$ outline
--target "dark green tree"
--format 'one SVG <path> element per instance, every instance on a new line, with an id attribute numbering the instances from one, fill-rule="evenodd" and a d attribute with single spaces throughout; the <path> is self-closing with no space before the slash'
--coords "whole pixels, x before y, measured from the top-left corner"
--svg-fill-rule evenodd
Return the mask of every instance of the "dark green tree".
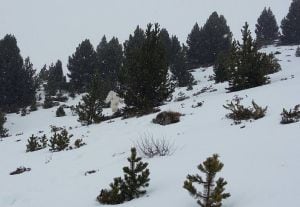
<path id="1" fill-rule="evenodd" d="M 172 60 L 171 62 L 170 69 L 172 73 L 172 79 L 176 81 L 177 85 L 180 87 L 184 87 L 193 85 L 194 79 L 192 75 L 187 69 L 187 64 L 186 55 L 182 48 L 178 39 L 176 36 L 172 36 L 171 41 Z"/>
<path id="2" fill-rule="evenodd" d="M 199 67 L 201 63 L 200 60 L 201 52 L 199 48 L 202 40 L 201 39 L 201 34 L 200 29 L 198 24 L 196 23 L 188 36 L 187 41 L 187 47 L 188 45 L 187 54 L 188 62 L 189 66 L 187 67 L 191 68 L 195 68 Z"/>
<path id="3" fill-rule="evenodd" d="M 166 56 L 166 58 L 169 66 L 171 64 L 172 48 L 172 44 L 170 36 L 167 30 L 168 29 L 162 28 L 159 34 L 159 37 L 162 43 L 164 48 L 165 48 Z"/>
<path id="4" fill-rule="evenodd" d="M 122 64 L 123 58 L 123 51 L 122 46 L 119 42 L 117 38 L 113 37 L 108 43 L 105 36 L 104 36 L 101 41 L 97 48 L 96 53 L 97 51 L 97 63 L 99 71 L 100 76 L 102 79 L 104 83 L 105 87 L 103 92 L 106 96 L 110 90 L 116 91 L 117 89 L 119 84 L 118 77 Z"/>
<path id="5" fill-rule="evenodd" d="M 256 33 L 256 40 L 258 45 L 261 46 L 273 44 L 275 40 L 277 40 L 279 36 L 279 27 L 278 27 L 276 19 L 270 7 L 268 9 L 265 7 L 257 21 L 255 33 Z"/>
<path id="6" fill-rule="evenodd" d="M 5 137 L 9 136 L 8 135 L 7 133 L 8 131 L 5 127 L 4 129 L 4 125 L 7 119 L 6 120 L 5 114 L 0 111 L 0 138 Z"/>
<path id="7" fill-rule="evenodd" d="M 66 114 L 64 110 L 64 108 L 65 107 L 61 106 L 57 108 L 56 113 L 56 117 L 61 117 L 66 116 Z"/>
<path id="8" fill-rule="evenodd" d="M 123 67 L 120 76 L 121 87 L 120 94 L 124 99 L 128 109 L 144 114 L 152 111 L 153 108 L 163 103 L 170 95 L 172 91 L 169 80 L 168 73 L 168 66 L 166 58 L 166 53 L 162 43 L 159 37 L 160 30 L 158 24 L 155 24 L 154 29 L 152 24 L 148 24 L 147 29 L 145 33 L 137 27 L 134 36 L 130 36 L 129 40 L 125 44 L 125 58 Z"/>
<path id="9" fill-rule="evenodd" d="M 298 57 L 300 57 L 300 47 L 298 46 L 296 50 L 295 56 Z"/>
<path id="10" fill-rule="evenodd" d="M 50 146 L 50 151 L 56 152 L 64 150 L 68 147 L 70 142 L 70 137 L 71 139 L 72 135 L 69 135 L 67 130 L 65 129 L 64 129 L 60 132 L 55 132 L 53 136 L 50 138 L 49 143 L 50 141 L 49 148 Z"/>
<path id="11" fill-rule="evenodd" d="M 92 79 L 92 77 L 97 65 L 97 60 L 96 53 L 92 45 L 88 39 L 86 39 L 77 47 L 75 53 L 71 56 L 69 58 L 68 66 L 67 66 L 70 73 L 69 72 L 68 76 L 70 79 L 70 90 L 80 93 L 82 92 L 86 92 Z"/>
<path id="12" fill-rule="evenodd" d="M 49 71 L 47 81 L 47 83 L 45 87 L 46 94 L 52 96 L 56 95 L 58 91 L 60 92 L 65 88 L 66 82 L 66 78 L 63 74 L 62 63 L 59 59 L 54 66 L 54 64 L 51 64 L 48 71 Z"/>
<path id="13" fill-rule="evenodd" d="M 221 171 L 224 165 L 219 161 L 217 153 L 212 156 L 206 159 L 203 163 L 198 166 L 198 169 L 206 175 L 205 181 L 199 174 L 193 175 L 188 175 L 183 187 L 188 190 L 191 195 L 197 199 L 197 203 L 202 207 L 221 207 L 223 199 L 230 197 L 230 193 L 224 193 L 227 182 L 223 178 L 219 178 L 216 182 L 215 180 L 216 174 Z M 196 183 L 203 186 L 204 189 L 203 192 L 197 190 L 193 183 Z"/>
<path id="14" fill-rule="evenodd" d="M 106 98 L 100 95 L 102 95 L 102 85 L 101 80 L 98 73 L 95 73 L 93 77 L 91 85 L 89 89 L 88 94 L 82 97 L 82 102 L 78 102 L 80 103 L 76 106 L 76 111 L 79 117 L 78 121 L 85 125 L 89 125 L 93 123 L 98 123 L 100 122 L 102 117 L 103 117 L 102 113 L 103 101 Z"/>
<path id="15" fill-rule="evenodd" d="M 292 2 L 290 6 L 289 11 L 286 17 L 282 20 L 281 25 L 282 33 L 281 40 L 283 44 L 300 44 L 300 0 L 292 0 Z"/>

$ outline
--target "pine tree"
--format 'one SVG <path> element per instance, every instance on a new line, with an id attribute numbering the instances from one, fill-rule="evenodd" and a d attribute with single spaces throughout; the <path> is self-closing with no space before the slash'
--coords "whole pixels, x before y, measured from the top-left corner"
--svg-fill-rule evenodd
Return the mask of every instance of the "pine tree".
<path id="1" fill-rule="evenodd" d="M 0 108 L 5 112 L 16 112 L 21 108 L 29 106 L 33 101 L 35 97 L 35 90 L 36 90 L 33 76 L 35 72 L 32 67 L 29 58 L 26 59 L 24 64 L 23 59 L 20 54 L 20 51 L 17 45 L 17 41 L 15 37 L 11 35 L 6 35 L 0 42 Z"/>
<path id="2" fill-rule="evenodd" d="M 280 66 L 277 62 L 273 55 L 266 55 L 268 54 L 258 52 L 258 48 L 256 43 L 252 39 L 251 34 L 247 21 L 244 26 L 242 32 L 243 38 L 243 44 L 234 41 L 232 45 L 234 49 L 230 55 L 230 58 L 226 64 L 228 68 L 229 80 L 229 91 L 237 91 L 254 87 L 263 85 L 267 83 L 269 79 L 265 76 L 270 73 L 280 69 Z"/>
<path id="3" fill-rule="evenodd" d="M 49 71 L 47 79 L 47 83 L 45 87 L 45 92 L 46 90 L 47 95 L 53 96 L 57 94 L 58 90 L 59 92 L 65 88 L 66 82 L 66 78 L 63 74 L 62 63 L 59 59 L 54 66 L 54 64 L 51 64 L 48 71 Z"/>
<path id="4" fill-rule="evenodd" d="M 282 34 L 281 40 L 283 44 L 300 44 L 300 0 L 292 0 L 292 2 L 290 6 L 289 11 L 286 17 L 282 20 L 281 24 Z"/>
<path id="5" fill-rule="evenodd" d="M 49 148 L 50 146 L 50 151 L 52 151 L 56 152 L 64 150 L 68 147 L 70 142 L 70 137 L 71 139 L 72 135 L 69 135 L 67 130 L 65 129 L 64 129 L 59 133 L 60 132 L 55 132 L 54 135 L 50 138 L 49 143 L 50 141 Z"/>
<path id="6" fill-rule="evenodd" d="M 187 55 L 189 66 L 187 67 L 191 68 L 195 68 L 199 67 L 201 63 L 199 57 L 201 56 L 201 52 L 199 49 L 201 41 L 201 34 L 200 29 L 198 24 L 196 23 L 188 36 L 187 41 L 188 50 L 187 51 Z"/>
<path id="7" fill-rule="evenodd" d="M 82 97 L 82 104 L 80 101 L 79 103 L 76 107 L 76 111 L 79 117 L 78 121 L 85 125 L 89 125 L 93 123 L 98 123 L 100 122 L 103 115 L 102 114 L 102 109 L 104 97 L 100 95 L 104 94 L 100 92 L 102 91 L 102 85 L 101 80 L 98 73 L 95 73 L 93 78 L 92 81 L 88 94 Z"/>
<path id="8" fill-rule="evenodd" d="M 159 36 L 160 40 L 162 43 L 166 53 L 166 57 L 168 65 L 172 64 L 171 63 L 172 49 L 171 51 L 172 47 L 172 44 L 170 36 L 167 30 L 168 29 L 162 28 L 160 31 Z"/>
<path id="9" fill-rule="evenodd" d="M 69 58 L 68 66 L 67 66 L 70 73 L 69 72 L 68 76 L 70 79 L 70 88 L 75 92 L 86 92 L 92 79 L 93 74 L 96 68 L 97 59 L 96 57 L 96 53 L 92 45 L 88 39 L 86 39 L 77 47 L 75 53 L 71 56 Z"/>
<path id="10" fill-rule="evenodd" d="M 172 48 L 171 46 L 172 55 L 170 69 L 172 73 L 172 79 L 176 81 L 178 86 L 180 87 L 184 87 L 193 85 L 194 79 L 192 75 L 187 69 L 187 64 L 186 55 L 183 50 L 177 37 L 172 35 L 171 42 Z"/>
<path id="11" fill-rule="evenodd" d="M 169 84 L 168 71 L 168 67 L 166 57 L 166 53 L 162 44 L 159 38 L 160 29 L 158 24 L 155 24 L 154 29 L 152 24 L 148 24 L 147 29 L 145 33 L 137 27 L 134 36 L 130 36 L 129 40 L 125 44 L 125 58 L 123 67 L 120 75 L 121 88 L 120 93 L 123 98 L 128 108 L 142 114 L 150 112 L 155 107 L 163 103 L 170 95 L 172 91 Z"/>
<path id="12" fill-rule="evenodd" d="M 276 19 L 271 9 L 269 7 L 268 9 L 265 7 L 257 21 L 255 33 L 256 33 L 256 40 L 258 45 L 261 46 L 273 44 L 276 39 L 278 39 L 279 35 L 279 27 L 278 27 Z"/>
<path id="13" fill-rule="evenodd" d="M 224 165 L 219 161 L 217 153 L 212 156 L 208 158 L 201 164 L 198 167 L 199 170 L 206 175 L 205 181 L 199 174 L 193 175 L 188 175 L 183 187 L 190 192 L 191 195 L 197 199 L 197 203 L 202 207 L 222 207 L 222 200 L 230 197 L 230 193 L 224 193 L 225 189 L 224 187 L 227 183 L 223 178 L 219 178 L 215 183 L 215 178 L 217 173 L 221 171 Z M 204 189 L 203 192 L 198 192 L 194 184 L 195 183 L 203 186 Z"/>
<path id="14" fill-rule="evenodd" d="M 56 117 L 61 117 L 66 116 L 66 114 L 64 110 L 64 108 L 65 107 L 61 106 L 57 108 L 56 113 Z"/>
<path id="15" fill-rule="evenodd" d="M 298 57 L 300 57 L 300 47 L 298 46 L 296 50 L 295 56 Z"/>
<path id="16" fill-rule="evenodd" d="M 6 120 L 5 114 L 0 111 L 0 138 L 5 137 L 9 136 L 8 135 L 7 133 L 8 131 L 8 130 L 4 128 L 4 125 L 7 119 Z"/>
<path id="17" fill-rule="evenodd" d="M 103 92 L 106 96 L 110 90 L 116 91 L 117 89 L 119 84 L 118 77 L 122 64 L 123 58 L 123 51 L 122 46 L 119 42 L 117 38 L 113 37 L 108 43 L 105 36 L 104 36 L 101 41 L 99 45 L 97 47 L 97 63 L 99 71 L 99 73 L 101 77 L 105 83 L 102 83 L 105 85 L 105 89 Z"/>

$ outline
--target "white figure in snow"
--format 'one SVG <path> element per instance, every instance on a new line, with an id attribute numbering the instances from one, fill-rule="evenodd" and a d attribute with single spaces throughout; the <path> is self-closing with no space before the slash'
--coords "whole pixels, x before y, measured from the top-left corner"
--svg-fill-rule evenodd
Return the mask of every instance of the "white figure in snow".
<path id="1" fill-rule="evenodd" d="M 107 96 L 106 101 L 105 99 L 105 103 L 108 103 L 106 104 L 110 103 L 110 107 L 111 107 L 113 113 L 117 112 L 118 110 L 118 105 L 121 103 L 123 103 L 123 99 L 120 98 L 116 92 L 112 91 L 110 91 Z"/>

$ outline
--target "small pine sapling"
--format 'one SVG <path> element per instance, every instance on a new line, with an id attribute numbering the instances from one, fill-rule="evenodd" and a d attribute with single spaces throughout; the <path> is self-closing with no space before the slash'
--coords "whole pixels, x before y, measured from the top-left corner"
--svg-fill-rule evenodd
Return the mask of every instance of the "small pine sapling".
<path id="1" fill-rule="evenodd" d="M 61 151 L 65 149 L 69 146 L 70 140 L 70 139 L 72 136 L 73 135 L 68 135 L 68 133 L 66 129 L 64 129 L 59 133 L 60 132 L 55 132 L 53 136 L 51 137 L 49 141 L 50 141 L 49 148 L 50 146 L 50 151 L 55 151 L 53 152 Z"/>
<path id="2" fill-rule="evenodd" d="M 280 123 L 283 124 L 288 124 L 298 122 L 300 119 L 300 105 L 297 105 L 293 108 L 295 109 L 290 109 L 289 111 L 285 109 L 284 108 L 282 114 L 281 112 L 282 119 Z"/>
<path id="3" fill-rule="evenodd" d="M 9 131 L 5 128 L 3 127 L 5 126 L 3 126 L 7 119 L 5 116 L 5 114 L 0 111 L 0 138 L 5 137 L 9 136 L 8 135 L 7 131 L 8 132 Z"/>
<path id="4" fill-rule="evenodd" d="M 56 117 L 61 117 L 66 116 L 66 114 L 64 110 L 64 108 L 65 107 L 61 106 L 57 108 L 56 113 Z"/>
<path id="5" fill-rule="evenodd" d="M 223 178 L 219 178 L 215 183 L 215 177 L 217 173 L 221 171 L 224 165 L 219 161 L 219 157 L 216 153 L 213 156 L 206 159 L 203 163 L 198 166 L 198 169 L 206 175 L 205 181 L 199 174 L 193 175 L 188 175 L 183 187 L 188 190 L 191 195 L 197 199 L 197 203 L 202 207 L 222 207 L 222 200 L 230 197 L 230 193 L 224 193 L 225 189 L 224 187 L 227 183 Z M 199 192 L 193 184 L 196 183 L 203 186 L 204 189 L 203 192 Z"/>
<path id="6" fill-rule="evenodd" d="M 47 141 L 48 141 L 46 136 L 45 134 L 41 137 L 36 136 L 32 135 L 28 140 L 27 139 L 28 143 L 26 146 L 26 152 L 30 152 L 37 151 L 43 149 L 47 147 Z"/>

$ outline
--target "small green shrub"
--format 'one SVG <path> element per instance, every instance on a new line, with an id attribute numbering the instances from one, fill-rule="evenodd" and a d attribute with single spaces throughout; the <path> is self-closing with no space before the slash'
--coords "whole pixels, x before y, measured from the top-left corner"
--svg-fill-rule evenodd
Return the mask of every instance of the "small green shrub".
<path id="1" fill-rule="evenodd" d="M 61 106 L 57 108 L 56 113 L 56 117 L 61 117 L 66 116 L 66 114 L 64 110 L 64 108 L 65 107 Z"/>
<path id="2" fill-rule="evenodd" d="M 68 148 L 70 142 L 70 138 L 74 135 L 68 135 L 68 133 L 66 129 L 64 129 L 60 132 L 55 132 L 53 136 L 52 136 L 49 141 L 51 143 L 49 144 L 50 150 L 51 151 L 55 152 L 64 150 Z"/>
<path id="3" fill-rule="evenodd" d="M 26 146 L 26 152 L 30 152 L 37 151 L 43 149 L 47 147 L 47 141 L 48 141 L 45 134 L 41 137 L 36 136 L 32 135 L 28 140 L 27 139 L 28 143 Z"/>
<path id="4" fill-rule="evenodd" d="M 283 112 L 281 114 L 282 117 L 281 124 L 288 124 L 298 122 L 300 119 L 300 105 L 297 105 L 293 108 L 295 109 L 291 109 L 288 111 L 285 109 L 283 109 Z"/>

